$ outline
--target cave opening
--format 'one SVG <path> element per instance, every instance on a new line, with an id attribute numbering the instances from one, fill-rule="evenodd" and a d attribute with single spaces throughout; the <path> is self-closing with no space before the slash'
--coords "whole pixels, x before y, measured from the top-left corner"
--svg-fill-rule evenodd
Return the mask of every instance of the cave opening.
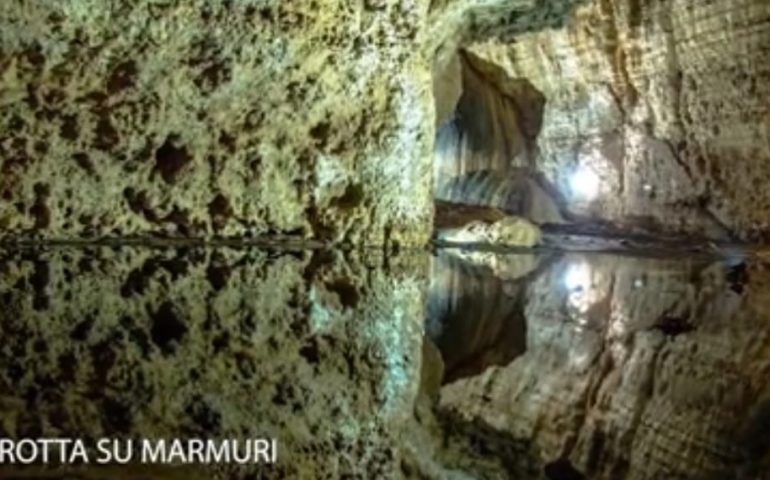
<path id="1" fill-rule="evenodd" d="M 546 97 L 527 78 L 511 78 L 498 66 L 464 50 L 459 50 L 440 71 L 434 80 L 437 125 L 433 157 L 433 182 L 435 209 L 434 226 L 437 240 L 464 243 L 482 242 L 533 245 L 534 236 L 523 232 L 563 223 L 564 217 L 555 190 L 538 170 L 538 135 L 542 127 Z M 500 222 L 513 219 L 505 224 L 508 228 L 501 227 Z"/>

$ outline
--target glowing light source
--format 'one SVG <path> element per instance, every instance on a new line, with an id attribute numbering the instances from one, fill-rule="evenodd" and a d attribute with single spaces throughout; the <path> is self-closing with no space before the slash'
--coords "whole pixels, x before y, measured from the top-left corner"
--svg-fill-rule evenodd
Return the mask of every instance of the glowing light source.
<path id="1" fill-rule="evenodd" d="M 568 267 L 564 275 L 564 284 L 569 291 L 582 291 L 588 288 L 591 282 L 591 274 L 590 267 L 584 263 L 579 263 L 577 264 L 573 264 Z"/>
<path id="2" fill-rule="evenodd" d="M 597 196 L 599 189 L 600 180 L 597 174 L 591 169 L 585 167 L 581 167 L 573 172 L 569 180 L 569 183 L 572 194 L 576 197 L 587 200 L 591 200 Z"/>

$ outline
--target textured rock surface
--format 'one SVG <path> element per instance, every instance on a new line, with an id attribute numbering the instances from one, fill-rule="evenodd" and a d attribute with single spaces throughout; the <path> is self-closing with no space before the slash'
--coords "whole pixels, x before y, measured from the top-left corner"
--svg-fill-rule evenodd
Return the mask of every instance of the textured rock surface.
<path id="1" fill-rule="evenodd" d="M 770 194 L 761 187 L 770 174 L 770 114 L 767 109 L 770 6 L 759 0 L 640 0 L 228 1 L 60 1 L 0 2 L 0 239 L 63 239 L 138 236 L 285 236 L 326 241 L 423 244 L 430 234 L 433 186 L 441 199 L 499 206 L 544 223 L 562 220 L 551 199 L 573 220 L 607 221 L 624 228 L 758 240 L 770 233 Z M 551 478 L 645 479 L 760 478 L 769 470 L 770 269 L 760 261 L 669 260 L 573 255 L 558 259 L 453 251 L 433 260 L 429 300 L 427 258 L 322 252 L 282 254 L 225 249 L 96 248 L 0 251 L 0 437 L 216 437 L 277 436 L 281 446 L 280 464 L 270 470 L 202 469 L 192 475 L 253 478 Z M 475 240 L 535 243 L 539 229 L 487 208 Z M 569 177 L 581 169 L 592 171 L 601 181 L 596 200 L 576 198 Z M 585 3 L 567 25 L 553 32 L 525 33 L 559 25 L 574 3 Z M 162 471 L 162 479 L 190 474 Z"/>
<path id="2" fill-rule="evenodd" d="M 428 240 L 432 210 L 430 153 L 435 134 L 432 76 L 435 60 L 461 40 L 498 32 L 540 29 L 563 20 L 573 0 L 499 2 L 302 0 L 298 1 L 125 1 L 115 5 L 95 0 L 51 2 L 33 0 L 0 4 L 0 234 L 5 238 L 63 239 L 159 235 L 188 237 L 289 235 L 309 239 L 376 244 L 388 243 L 421 244 Z"/>
<path id="3" fill-rule="evenodd" d="M 71 238 L 157 234 L 183 236 L 292 234 L 324 240 L 425 242 L 429 233 L 431 212 L 429 155 L 433 134 L 430 65 L 414 45 L 422 42 L 428 2 L 272 1 L 127 1 L 117 4 L 94 1 L 4 2 L 0 6 L 0 233 L 17 237 Z"/>
<path id="4" fill-rule="evenodd" d="M 526 247 L 532 247 L 539 244 L 541 240 L 541 232 L 539 227 L 528 220 L 524 218 L 507 214 L 501 210 L 444 203 L 437 202 L 435 225 L 436 232 L 435 237 L 440 243 L 459 244 L 486 244 L 503 246 Z"/>
<path id="5" fill-rule="evenodd" d="M 509 216 L 490 224 L 475 220 L 461 227 L 438 231 L 436 239 L 446 242 L 456 244 L 489 244 L 506 246 L 533 247 L 539 243 L 541 234 L 539 228 L 524 218 Z"/>
<path id="6" fill-rule="evenodd" d="M 565 0 L 369 2 L 303 0 L 299 2 L 128 2 L 115 6 L 95 1 L 31 2 L 0 5 L 0 233 L 5 238 L 84 238 L 159 235 L 200 237 L 285 235 L 326 241 L 423 243 L 430 236 L 431 152 L 437 118 L 444 121 L 459 97 L 459 111 L 469 114 L 439 135 L 439 144 L 460 156 L 454 174 L 475 173 L 486 147 L 489 165 L 538 172 L 537 181 L 502 183 L 492 174 L 469 183 L 522 209 L 520 197 L 547 200 L 537 183 L 543 182 L 574 218 L 674 233 L 697 233 L 716 238 L 764 239 L 769 230 L 770 198 L 761 185 L 769 175 L 770 119 L 767 103 L 770 7 L 758 0 L 710 2 Z M 574 197 L 568 179 L 578 169 L 592 170 L 601 182 L 596 200 Z M 470 107 L 475 102 L 502 105 L 483 114 Z M 458 190 L 450 184 L 438 198 L 450 199 Z M 471 88 L 460 97 L 458 76 Z M 476 85 L 493 84 L 502 97 Z M 576 4 L 576 14 L 564 25 L 564 19 Z M 468 51 L 458 58 L 457 47 L 466 45 Z M 481 134 L 471 130 L 491 121 Z"/>
<path id="7" fill-rule="evenodd" d="M 541 153 L 537 168 L 563 197 L 573 215 L 591 220 L 603 220 L 625 227 L 638 227 L 667 232 L 702 234 L 721 239 L 731 234 L 743 240 L 767 240 L 770 229 L 770 195 L 764 186 L 770 175 L 770 110 L 766 99 L 770 93 L 770 5 L 761 0 L 732 0 L 705 2 L 698 0 L 613 1 L 595 0 L 578 7 L 564 29 L 519 35 L 513 42 L 483 41 L 468 47 L 471 53 L 484 61 L 477 65 L 487 69 L 485 76 L 493 81 L 527 80 L 546 97 L 543 125 L 538 144 Z M 589 169 L 599 178 L 599 194 L 593 201 L 572 194 L 569 178 L 577 169 Z"/>
<path id="8" fill-rule="evenodd" d="M 522 311 L 526 319 L 526 351 L 506 366 L 491 366 L 484 373 L 449 384 L 440 391 L 442 419 L 456 432 L 464 432 L 476 452 L 487 452 L 487 458 L 500 457 L 509 478 L 674 479 L 767 478 L 770 439 L 767 435 L 768 391 L 766 378 L 770 368 L 767 290 L 770 270 L 765 262 L 714 262 L 707 259 L 665 260 L 574 254 L 541 268 L 527 288 Z M 508 304 L 520 295 L 520 283 L 513 279 L 500 286 L 511 297 L 502 303 L 498 322 L 489 311 L 484 324 L 494 326 L 510 315 Z"/>
<path id="9" fill-rule="evenodd" d="M 536 182 L 538 152 L 536 142 L 541 126 L 545 98 L 525 80 L 514 80 L 498 83 L 487 78 L 477 65 L 480 60 L 467 54 L 457 56 L 455 70 L 447 68 L 448 81 L 434 83 L 437 106 L 437 117 L 441 119 L 434 148 L 434 198 L 443 201 L 464 204 L 496 207 L 511 213 L 523 216 L 537 223 L 561 223 L 562 217 L 556 203 Z M 456 102 L 449 114 L 443 114 L 450 109 L 443 101 Z M 454 98 L 457 87 L 461 90 L 459 97 Z"/>
<path id="10" fill-rule="evenodd" d="M 97 438 L 230 438 L 277 437 L 279 444 L 279 465 L 231 472 L 241 479 L 256 473 L 272 478 L 387 478 L 400 470 L 402 434 L 411 423 L 413 405 L 419 387 L 427 257 L 389 257 L 387 266 L 374 254 L 362 259 L 325 253 L 272 255 L 226 249 L 123 249 L 30 251 L 0 254 L 0 334 L 4 340 L 0 349 L 0 437 Z M 4 479 L 8 474 L 8 465 L 0 467 Z M 204 476 L 211 479 L 213 467 Z"/>

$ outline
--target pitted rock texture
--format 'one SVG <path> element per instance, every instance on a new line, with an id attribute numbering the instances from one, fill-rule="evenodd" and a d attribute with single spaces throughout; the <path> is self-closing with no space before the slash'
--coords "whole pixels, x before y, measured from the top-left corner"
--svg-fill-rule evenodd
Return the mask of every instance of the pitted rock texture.
<path id="1" fill-rule="evenodd" d="M 423 243 L 429 234 L 431 210 L 429 153 L 433 135 L 430 67 L 415 44 L 421 44 L 428 2 L 272 1 L 125 1 L 115 5 L 96 0 L 5 2 L 0 6 L 0 226 L 2 237 L 60 239 L 158 235 L 184 237 L 292 235 L 326 241 Z"/>
<path id="2" fill-rule="evenodd" d="M 537 168 L 561 195 L 571 216 L 586 222 L 608 222 L 626 229 L 639 227 L 653 232 L 696 234 L 718 239 L 765 241 L 770 237 L 770 194 L 764 186 L 770 175 L 770 108 L 766 100 L 770 92 L 770 62 L 767 54 L 770 43 L 770 5 L 761 0 L 732 0 L 705 2 L 697 0 L 614 1 L 594 0 L 578 7 L 563 29 L 522 34 L 513 41 L 485 40 L 469 46 L 468 50 L 483 61 L 486 78 L 502 82 L 518 79 L 530 82 L 546 99 L 543 121 L 538 143 L 540 154 Z M 599 178 L 599 192 L 595 199 L 583 198 L 570 190 L 570 175 L 585 168 Z"/>
<path id="3" fill-rule="evenodd" d="M 490 309 L 485 310 L 484 323 L 493 329 L 472 334 L 481 340 L 510 317 L 510 302 L 524 298 L 520 311 L 526 322 L 526 349 L 504 367 L 492 361 L 483 373 L 448 384 L 440 390 L 439 421 L 452 433 L 450 446 L 470 445 L 469 450 L 499 461 L 505 473 L 496 478 L 552 479 L 573 478 L 608 479 L 767 479 L 770 439 L 767 434 L 768 398 L 767 374 L 770 370 L 770 330 L 768 326 L 770 265 L 759 260 L 665 259 L 622 257 L 592 254 L 568 254 L 554 262 L 542 263 L 524 287 L 516 274 L 508 281 L 493 273 L 502 286 L 490 280 L 471 282 L 507 292 L 509 299 L 492 303 L 499 306 L 498 321 Z M 450 284 L 455 311 L 478 296 L 463 299 L 461 283 Z M 474 457 L 456 455 L 446 466 L 466 464 L 466 471 L 484 471 L 488 466 L 467 466 Z"/>
<path id="4" fill-rule="evenodd" d="M 370 252 L 365 259 L 326 252 L 284 254 L 226 249 L 154 249 L 125 247 L 3 252 L 0 256 L 0 406 L 0 436 L 7 438 L 236 438 L 275 437 L 279 443 L 279 462 L 274 467 L 196 466 L 210 478 L 392 478 L 400 469 L 402 432 L 411 425 L 412 411 L 419 387 L 427 257 L 390 257 L 387 264 Z M 175 478 L 159 466 L 153 478 Z M 2 465 L 0 476 L 6 477 L 14 467 Z M 36 471 L 17 467 L 20 478 Z"/>
<path id="5" fill-rule="evenodd" d="M 0 234 L 3 239 L 86 239 L 133 236 L 200 237 L 250 237 L 285 235 L 328 242 L 424 244 L 430 236 L 431 200 L 431 148 L 436 133 L 431 79 L 435 58 L 469 32 L 506 31 L 514 26 L 534 30 L 563 21 L 573 0 L 494 2 L 367 1 L 335 0 L 265 1 L 261 0 L 123 1 L 116 5 L 96 0 L 51 2 L 34 0 L 0 4 Z"/>

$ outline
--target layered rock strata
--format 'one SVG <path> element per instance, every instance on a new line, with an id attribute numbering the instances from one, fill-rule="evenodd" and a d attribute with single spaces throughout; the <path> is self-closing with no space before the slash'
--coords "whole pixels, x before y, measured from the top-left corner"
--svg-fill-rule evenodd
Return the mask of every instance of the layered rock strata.
<path id="1" fill-rule="evenodd" d="M 563 29 L 518 35 L 514 41 L 484 40 L 467 47 L 488 80 L 503 85 L 513 80 L 530 82 L 546 99 L 536 168 L 563 199 L 566 212 L 582 223 L 605 222 L 621 228 L 763 242 L 770 238 L 770 195 L 764 186 L 770 173 L 770 111 L 766 99 L 770 93 L 770 68 L 766 53 L 770 44 L 770 5 L 763 1 L 749 0 L 702 2 L 697 0 L 615 1 L 594 0 L 578 7 Z"/>
<path id="2" fill-rule="evenodd" d="M 539 224 L 561 223 L 563 219 L 558 204 L 537 182 L 536 162 L 538 157 L 537 138 L 541 127 L 545 98 L 525 80 L 511 79 L 503 84 L 491 82 L 477 65 L 480 60 L 467 54 L 459 55 L 446 71 L 447 78 L 438 78 L 433 82 L 439 123 L 434 151 L 434 196 L 437 200 L 456 204 L 494 207 L 526 218 Z M 436 223 L 442 213 L 436 211 Z"/>

